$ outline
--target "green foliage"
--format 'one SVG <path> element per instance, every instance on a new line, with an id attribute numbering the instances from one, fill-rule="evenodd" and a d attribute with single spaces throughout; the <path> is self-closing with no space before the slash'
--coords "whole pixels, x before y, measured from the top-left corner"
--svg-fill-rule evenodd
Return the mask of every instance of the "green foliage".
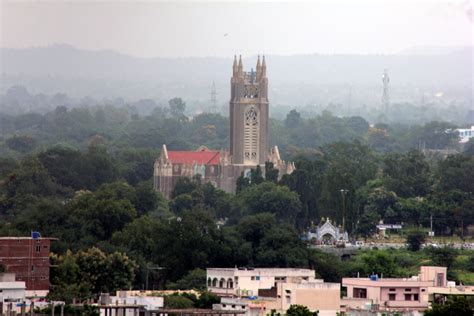
<path id="1" fill-rule="evenodd" d="M 171 115 L 176 118 L 181 119 L 179 120 L 185 119 L 184 113 L 186 108 L 186 105 L 184 101 L 180 98 L 173 98 L 168 102 Z"/>
<path id="2" fill-rule="evenodd" d="M 244 212 L 247 214 L 256 214 L 265 212 L 275 214 L 278 220 L 294 224 L 301 209 L 301 203 L 297 194 L 293 192 L 284 186 L 280 186 L 269 182 L 266 182 L 250 187 L 240 193 L 238 197 L 239 197 L 246 207 Z"/>
<path id="3" fill-rule="evenodd" d="M 187 290 L 192 289 L 202 291 L 206 289 L 206 271 L 198 268 L 191 271 L 185 276 L 174 283 L 168 284 L 168 288 L 172 290 Z"/>
<path id="4" fill-rule="evenodd" d="M 83 306 L 79 307 L 71 305 L 64 305 L 63 309 L 64 315 L 79 316 L 98 316 L 100 315 L 98 307 L 93 305 L 84 304 Z M 35 308 L 35 313 L 45 315 L 52 315 L 52 310 L 51 306 L 40 309 L 41 308 Z M 55 305 L 54 310 L 54 314 L 61 315 L 61 305 Z"/>
<path id="5" fill-rule="evenodd" d="M 67 303 L 71 303 L 74 299 L 84 300 L 89 298 L 96 297 L 102 292 L 115 292 L 116 290 L 129 288 L 133 282 L 136 266 L 135 262 L 122 253 L 115 252 L 108 255 L 96 248 L 91 248 L 86 251 L 80 251 L 75 254 L 68 250 L 64 256 L 53 256 L 52 261 L 58 267 L 53 272 L 51 277 L 53 285 L 52 289 L 49 294 L 50 298 L 56 300 L 63 300 Z"/>
<path id="6" fill-rule="evenodd" d="M 188 309 L 194 307 L 194 302 L 190 299 L 186 297 L 178 295 L 169 295 L 164 297 L 164 306 L 165 308 L 176 309 Z"/>
<path id="7" fill-rule="evenodd" d="M 212 309 L 212 305 L 220 303 L 220 298 L 216 295 L 210 292 L 206 291 L 202 292 L 199 297 L 195 303 L 195 307 L 197 308 L 201 308 Z"/>
<path id="8" fill-rule="evenodd" d="M 421 245 L 424 243 L 425 239 L 425 233 L 422 231 L 418 230 L 414 230 L 414 231 L 409 232 L 406 239 L 408 246 L 407 248 L 412 251 L 417 251 L 421 249 Z"/>
<path id="9" fill-rule="evenodd" d="M 474 191 L 474 183 L 472 180 L 474 177 L 474 157 L 470 157 L 462 155 L 453 155 L 448 157 L 444 160 L 439 162 L 436 174 L 438 180 L 436 184 L 440 191 L 458 190 L 473 193 Z"/>
<path id="10" fill-rule="evenodd" d="M 266 161 L 268 162 L 265 162 L 265 180 L 270 182 L 277 183 L 279 174 L 279 170 L 275 168 L 274 167 L 274 163 Z"/>
<path id="11" fill-rule="evenodd" d="M 292 109 L 286 116 L 285 123 L 285 127 L 291 129 L 298 127 L 299 127 L 302 122 L 301 115 L 300 113 L 295 110 L 297 109 Z"/>
<path id="12" fill-rule="evenodd" d="M 452 125 L 437 122 L 419 126 L 376 124 L 373 128 L 361 117 L 337 117 L 328 112 L 308 118 L 294 110 L 284 120 L 270 119 L 270 143 L 278 145 L 283 159 L 296 162 L 296 171 L 279 179 L 278 172 L 270 162 L 265 165 L 265 172 L 258 167 L 247 177 L 238 177 L 236 195 L 227 194 L 199 178 L 179 180 L 169 201 L 153 190 L 153 165 L 163 143 L 171 150 L 195 150 L 200 144 L 218 150 L 228 146 L 228 119 L 218 114 L 202 113 L 188 121 L 185 101 L 175 98 L 162 108 L 152 100 L 144 100 L 138 105 L 149 107 L 150 115 L 139 115 L 134 107 L 95 106 L 73 109 L 61 106 L 46 114 L 27 113 L 15 117 L 0 115 L 1 132 L 0 143 L 0 232 L 5 235 L 23 235 L 38 229 L 43 235 L 60 238 L 52 246 L 59 261 L 57 294 L 67 300 L 94 296 L 98 290 L 94 282 L 112 265 L 119 275 L 111 274 L 116 285 L 104 283 L 107 288 L 150 287 L 202 287 L 202 269 L 211 266 L 222 267 L 227 266 L 314 267 L 319 276 L 334 281 L 357 272 L 401 276 L 416 272 L 421 261 L 449 265 L 453 275 L 469 280 L 469 255 L 437 253 L 435 249 L 411 252 L 400 250 L 363 253 L 343 264 L 336 258 L 307 248 L 298 236 L 325 217 L 342 224 L 342 189 L 349 190 L 345 196 L 345 224 L 350 233 L 371 237 L 380 218 L 387 222 L 428 227 L 432 215 L 435 234 L 459 234 L 474 222 L 474 209 L 472 181 L 473 159 L 466 145 L 464 154 L 451 156 L 444 160 L 430 160 L 417 151 L 409 151 L 423 144 L 429 149 L 457 147 L 453 133 L 444 132 Z M 115 251 L 128 254 L 139 266 L 132 284 L 123 259 Z M 103 254 L 87 249 L 97 245 Z"/>
<path id="13" fill-rule="evenodd" d="M 302 305 L 293 304 L 287 309 L 286 314 L 288 316 L 316 316 L 320 313 L 318 311 L 314 312 L 311 312 L 306 306 Z"/>
<path id="14" fill-rule="evenodd" d="M 467 156 L 474 157 L 474 138 L 470 138 L 468 142 L 464 145 L 463 152 L 463 154 Z"/>
<path id="15" fill-rule="evenodd" d="M 14 135 L 6 140 L 6 145 L 11 149 L 21 153 L 26 153 L 30 152 L 35 148 L 37 144 L 37 140 L 33 137 L 29 135 Z"/>
<path id="16" fill-rule="evenodd" d="M 429 183 L 430 170 L 429 166 L 421 152 L 413 150 L 405 154 L 391 154 L 386 156 L 383 162 L 383 171 L 384 175 L 383 182 L 387 189 L 396 192 L 397 195 L 402 197 L 423 196 L 427 194 L 429 190 L 430 182 Z"/>
<path id="17" fill-rule="evenodd" d="M 469 305 L 468 300 L 464 297 L 453 297 L 449 299 L 443 304 L 433 304 L 432 308 L 424 313 L 425 316 L 472 316 L 474 312 L 474 309 Z"/>
<path id="18" fill-rule="evenodd" d="M 439 248 L 431 247 L 428 250 L 429 254 L 434 265 L 447 267 L 450 270 L 454 262 L 456 256 L 458 252 L 457 250 L 450 247 L 443 247 Z"/>

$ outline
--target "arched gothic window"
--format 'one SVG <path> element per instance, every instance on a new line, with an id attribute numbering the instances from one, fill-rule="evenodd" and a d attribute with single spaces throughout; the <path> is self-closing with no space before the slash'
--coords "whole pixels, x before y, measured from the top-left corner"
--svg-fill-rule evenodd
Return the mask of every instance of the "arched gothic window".
<path id="1" fill-rule="evenodd" d="M 254 105 L 250 105 L 245 113 L 244 130 L 244 162 L 251 163 L 258 163 L 259 134 L 259 128 L 260 118 L 258 109 Z"/>

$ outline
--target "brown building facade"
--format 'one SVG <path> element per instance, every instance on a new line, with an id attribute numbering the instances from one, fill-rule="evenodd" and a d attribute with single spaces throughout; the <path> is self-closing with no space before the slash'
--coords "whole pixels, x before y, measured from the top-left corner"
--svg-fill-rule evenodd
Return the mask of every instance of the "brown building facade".
<path id="1" fill-rule="evenodd" d="M 15 277 L 16 281 L 24 281 L 26 284 L 26 290 L 45 291 L 49 290 L 50 284 L 49 275 L 50 277 L 50 261 L 49 257 L 50 251 L 51 238 L 11 237 L 0 237 L 0 265 L 9 273 L 15 273 Z"/>
<path id="2" fill-rule="evenodd" d="M 268 143 L 268 125 L 269 109 L 267 72 L 265 56 L 261 62 L 259 56 L 256 65 L 256 71 L 244 72 L 241 57 L 238 61 L 235 56 L 233 65 L 231 81 L 231 91 L 229 108 L 230 128 L 230 150 L 214 151 L 202 146 L 195 151 L 168 151 L 166 145 L 163 145 L 160 157 L 155 161 L 154 170 L 154 186 L 156 190 L 162 192 L 166 197 L 170 197 L 172 191 L 179 177 L 192 177 L 199 174 L 204 182 L 208 182 L 225 191 L 231 193 L 235 192 L 237 179 L 242 173 L 246 176 L 250 174 L 250 170 L 260 166 L 264 172 L 265 162 L 272 162 L 274 167 L 279 170 L 279 176 L 292 173 L 295 168 L 294 163 L 281 160 L 278 149 L 275 145 L 269 152 Z"/>

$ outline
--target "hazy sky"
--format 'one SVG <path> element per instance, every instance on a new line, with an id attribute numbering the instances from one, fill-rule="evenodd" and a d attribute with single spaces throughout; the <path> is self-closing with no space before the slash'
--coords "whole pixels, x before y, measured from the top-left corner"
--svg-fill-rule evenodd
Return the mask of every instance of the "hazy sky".
<path id="1" fill-rule="evenodd" d="M 66 43 L 81 48 L 93 50 L 110 49 L 137 56 L 153 57 L 158 56 L 230 56 L 236 53 L 245 55 L 262 53 L 282 55 L 316 53 L 395 53 L 413 46 L 463 46 L 472 45 L 472 0 L 447 1 L 425 0 L 350 0 L 342 1 L 334 0 L 293 3 L 287 2 L 219 2 L 197 1 L 192 2 L 176 1 L 172 2 L 156 1 L 12 1 L 0 0 L 1 37 L 0 47 L 19 47 L 44 46 L 56 43 Z"/>

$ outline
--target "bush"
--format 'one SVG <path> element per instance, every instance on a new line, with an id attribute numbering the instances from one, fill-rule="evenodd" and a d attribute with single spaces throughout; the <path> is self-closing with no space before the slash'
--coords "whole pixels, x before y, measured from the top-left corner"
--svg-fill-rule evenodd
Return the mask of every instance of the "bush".
<path id="1" fill-rule="evenodd" d="M 421 249 L 421 245 L 425 242 L 425 236 L 424 232 L 417 230 L 409 232 L 406 239 L 408 246 L 408 250 L 415 251 L 417 251 Z"/>
<path id="2" fill-rule="evenodd" d="M 194 302 L 190 299 L 183 296 L 175 295 L 171 295 L 169 296 L 165 296 L 164 299 L 164 306 L 165 308 L 176 309 L 184 309 L 193 308 L 194 306 Z"/>

